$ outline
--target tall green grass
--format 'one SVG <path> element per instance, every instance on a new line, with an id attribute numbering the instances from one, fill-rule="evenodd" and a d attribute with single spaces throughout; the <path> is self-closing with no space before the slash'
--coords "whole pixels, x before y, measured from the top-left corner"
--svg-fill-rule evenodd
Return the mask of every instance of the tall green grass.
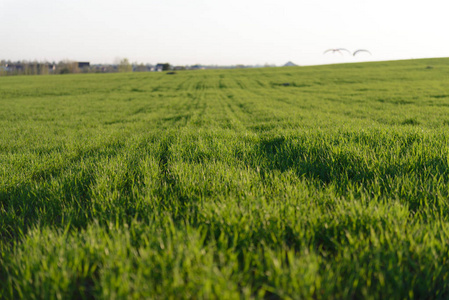
<path id="1" fill-rule="evenodd" d="M 178 72 L 174 77 L 159 73 L 80 75 L 0 78 L 0 299 L 48 299 L 236 298 L 277 299 L 417 299 L 444 299 L 449 297 L 449 184 L 449 91 L 449 59 L 406 61 L 307 67 Z"/>

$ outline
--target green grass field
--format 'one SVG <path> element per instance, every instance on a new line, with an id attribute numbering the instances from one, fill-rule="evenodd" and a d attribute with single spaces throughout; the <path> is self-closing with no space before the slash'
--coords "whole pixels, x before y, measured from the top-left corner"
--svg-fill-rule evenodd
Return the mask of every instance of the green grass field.
<path id="1" fill-rule="evenodd" d="M 449 292 L 449 59 L 420 60 L 323 66 L 234 70 L 186 71 L 171 75 L 156 73 L 0 77 L 0 298 L 9 299 L 209 299 L 213 298 L 230 299 L 448 299 Z"/>

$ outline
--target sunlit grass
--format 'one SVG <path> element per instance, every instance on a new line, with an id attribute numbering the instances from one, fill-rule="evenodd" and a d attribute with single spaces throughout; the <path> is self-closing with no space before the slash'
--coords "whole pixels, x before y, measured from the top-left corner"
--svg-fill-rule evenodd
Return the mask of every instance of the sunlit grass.
<path id="1" fill-rule="evenodd" d="M 448 218 L 449 176 L 449 91 L 449 59 L 394 62 L 308 67 L 179 72 L 174 76 L 157 73 L 82 75 L 0 78 L 0 288 L 0 299 L 34 299 L 101 298 L 107 299 L 178 298 L 358 299 L 449 298 L 449 222 Z"/>

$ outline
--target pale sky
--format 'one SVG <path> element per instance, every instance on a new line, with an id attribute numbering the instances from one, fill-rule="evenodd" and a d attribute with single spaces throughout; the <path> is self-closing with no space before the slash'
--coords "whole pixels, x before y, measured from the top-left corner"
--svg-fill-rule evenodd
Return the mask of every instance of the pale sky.
<path id="1" fill-rule="evenodd" d="M 447 16 L 449 4 L 446 0 L 409 1 L 401 0 L 230 0 L 223 1 L 203 0 L 0 0 L 0 59 L 57 61 L 65 59 L 95 63 L 112 63 L 118 58 L 128 58 L 131 62 L 148 63 L 168 62 L 173 65 L 212 64 L 222 65 L 239 64 L 272 64 L 281 65 L 289 61 L 302 65 L 324 64 L 333 63 L 449 56 L 449 20 Z M 352 52 L 358 49 L 368 49 L 373 55 L 365 53 L 358 56 L 322 53 L 329 48 L 346 48 Z"/>

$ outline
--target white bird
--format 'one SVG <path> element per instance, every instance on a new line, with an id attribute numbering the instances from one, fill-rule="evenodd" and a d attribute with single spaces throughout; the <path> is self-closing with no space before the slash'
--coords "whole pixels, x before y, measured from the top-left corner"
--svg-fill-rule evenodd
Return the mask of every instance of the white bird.
<path id="1" fill-rule="evenodd" d="M 323 52 L 325 53 L 322 54 L 326 54 L 328 52 L 332 51 L 332 53 L 338 52 L 338 53 L 342 54 L 342 51 L 345 51 L 349 53 L 350 54 L 351 54 L 349 50 L 342 48 L 336 48 L 334 49 L 329 49 Z"/>
<path id="2" fill-rule="evenodd" d="M 363 52 L 366 52 L 370 54 L 371 55 L 372 55 L 370 51 L 363 49 L 358 49 L 360 50 L 356 50 L 353 54 L 354 57 L 357 53 Z"/>

